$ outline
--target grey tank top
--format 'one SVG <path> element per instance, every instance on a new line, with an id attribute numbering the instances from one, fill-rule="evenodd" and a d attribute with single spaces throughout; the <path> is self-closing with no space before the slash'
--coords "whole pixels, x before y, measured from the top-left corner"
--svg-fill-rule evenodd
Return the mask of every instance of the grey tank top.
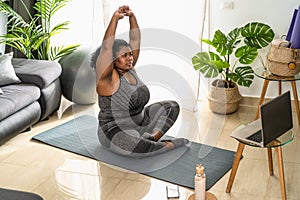
<path id="1" fill-rule="evenodd" d="M 103 96 L 99 95 L 98 98 L 99 108 L 100 106 L 99 118 L 100 124 L 106 123 L 114 121 L 120 121 L 128 122 L 128 118 L 132 119 L 137 118 L 137 119 L 133 121 L 138 121 L 142 120 L 144 107 L 148 103 L 150 96 L 149 90 L 147 87 L 138 77 L 135 71 L 131 70 L 126 73 L 131 73 L 136 80 L 136 84 L 129 83 L 123 75 L 119 74 L 120 78 L 120 84 L 118 90 L 113 94 L 109 96 Z"/>

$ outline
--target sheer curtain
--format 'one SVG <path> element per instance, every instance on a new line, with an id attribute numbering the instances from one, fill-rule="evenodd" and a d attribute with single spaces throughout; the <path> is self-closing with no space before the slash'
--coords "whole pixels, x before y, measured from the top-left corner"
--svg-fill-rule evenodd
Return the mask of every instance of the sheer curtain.
<path id="1" fill-rule="evenodd" d="M 135 12 L 142 34 L 141 54 L 137 65 L 137 69 L 139 74 L 145 83 L 149 85 L 151 92 L 151 101 L 167 99 L 176 99 L 180 101 L 183 108 L 190 110 L 194 109 L 198 97 L 199 85 L 199 75 L 193 68 L 191 61 L 192 56 L 201 49 L 199 41 L 202 36 L 205 16 L 206 0 L 191 0 L 187 1 L 177 0 L 167 0 L 161 1 L 157 0 L 145 1 L 123 0 L 90 0 L 86 1 L 78 0 L 71 0 L 60 14 L 56 15 L 56 20 L 64 19 L 72 21 L 70 29 L 59 35 L 55 42 L 62 44 L 72 44 L 77 43 L 94 48 L 100 45 L 105 31 L 113 12 L 121 5 L 128 5 Z M 116 37 L 121 38 L 128 39 L 128 33 L 129 29 L 128 20 L 125 19 L 119 22 Z"/>

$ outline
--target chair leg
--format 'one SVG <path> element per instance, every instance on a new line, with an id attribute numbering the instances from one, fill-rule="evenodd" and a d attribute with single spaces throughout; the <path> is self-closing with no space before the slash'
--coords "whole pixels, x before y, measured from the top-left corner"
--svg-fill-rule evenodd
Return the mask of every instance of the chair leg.
<path id="1" fill-rule="evenodd" d="M 269 168 L 269 172 L 270 176 L 273 176 L 274 172 L 273 174 L 273 164 L 272 153 L 272 149 L 271 148 L 267 148 L 268 160 Z"/>
<path id="2" fill-rule="evenodd" d="M 287 197 L 286 196 L 285 179 L 284 175 L 284 171 L 282 155 L 282 150 L 280 146 L 278 147 L 276 147 L 275 150 L 277 154 L 278 162 L 278 167 L 279 173 L 280 183 L 282 198 L 284 200 L 286 200 Z"/>
<path id="3" fill-rule="evenodd" d="M 244 144 L 240 142 L 239 142 L 235 157 L 232 167 L 231 173 L 229 178 L 226 190 L 226 193 L 230 193 L 235 177 L 237 171 L 241 158 L 245 145 L 246 144 Z"/>

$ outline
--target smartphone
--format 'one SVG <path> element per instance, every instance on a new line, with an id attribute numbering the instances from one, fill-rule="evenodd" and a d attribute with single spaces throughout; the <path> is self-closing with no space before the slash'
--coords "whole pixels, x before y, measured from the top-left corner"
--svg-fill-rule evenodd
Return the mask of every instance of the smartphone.
<path id="1" fill-rule="evenodd" d="M 177 185 L 167 185 L 166 188 L 167 199 L 172 199 L 179 198 L 180 196 L 179 190 L 179 186 Z"/>

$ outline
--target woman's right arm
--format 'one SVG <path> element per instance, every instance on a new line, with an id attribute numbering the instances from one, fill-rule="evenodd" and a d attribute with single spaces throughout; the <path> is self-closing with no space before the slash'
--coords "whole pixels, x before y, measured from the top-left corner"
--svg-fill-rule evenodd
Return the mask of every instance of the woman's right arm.
<path id="1" fill-rule="evenodd" d="M 118 20 L 123 18 L 124 17 L 124 13 L 122 13 L 122 11 L 121 7 L 116 11 L 115 11 L 107 28 L 102 42 L 100 53 L 97 60 L 96 65 L 96 75 L 97 85 L 99 82 L 99 80 L 107 80 L 111 78 L 112 72 L 114 67 L 113 62 L 113 50 L 112 50 L 115 37 L 116 29 L 118 24 Z"/>

